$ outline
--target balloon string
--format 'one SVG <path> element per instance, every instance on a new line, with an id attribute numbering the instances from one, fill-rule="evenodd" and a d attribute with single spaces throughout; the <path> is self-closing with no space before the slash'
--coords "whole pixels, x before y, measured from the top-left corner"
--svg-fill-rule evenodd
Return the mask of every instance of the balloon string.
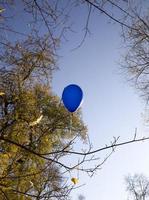
<path id="1" fill-rule="evenodd" d="M 70 113 L 70 125 L 69 123 L 70 127 L 69 130 L 70 132 L 70 136 L 72 132 L 72 119 L 73 113 Z"/>
<path id="2" fill-rule="evenodd" d="M 69 129 L 70 133 L 71 136 L 72 133 L 72 128 L 73 122 L 72 124 L 73 120 L 72 122 L 73 117 L 73 113 L 70 113 L 70 124 L 68 125 L 70 125 Z M 78 166 L 77 173 L 77 179 L 79 179 L 79 168 Z M 71 174 L 69 170 L 70 175 L 71 177 Z"/>
<path id="3" fill-rule="evenodd" d="M 79 167 L 78 165 L 77 172 L 77 177 L 79 180 Z"/>

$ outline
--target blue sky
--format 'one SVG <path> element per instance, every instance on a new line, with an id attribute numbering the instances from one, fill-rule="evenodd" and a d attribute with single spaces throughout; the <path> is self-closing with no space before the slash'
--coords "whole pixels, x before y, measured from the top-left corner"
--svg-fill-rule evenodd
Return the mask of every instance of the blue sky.
<path id="1" fill-rule="evenodd" d="M 68 42 L 64 41 L 59 52 L 60 58 L 59 56 L 58 65 L 61 70 L 54 72 L 52 85 L 53 91 L 60 97 L 65 86 L 71 83 L 76 83 L 82 87 L 84 94 L 84 101 L 82 105 L 83 120 L 88 127 L 88 133 L 91 141 L 95 149 L 110 143 L 114 136 L 120 136 L 120 141 L 128 140 L 132 138 L 136 127 L 138 128 L 138 136 L 148 135 L 148 129 L 144 126 L 144 122 L 141 114 L 144 110 L 145 104 L 139 96 L 136 90 L 131 87 L 119 70 L 120 66 L 118 63 L 121 59 L 125 51 L 123 47 L 122 39 L 120 36 L 121 30 L 118 24 L 109 23 L 106 17 L 100 14 L 95 13 L 95 15 L 91 17 L 90 26 L 91 36 L 87 37 L 83 45 L 75 51 L 71 51 L 79 44 L 83 35 L 83 27 L 87 16 L 85 11 L 82 7 L 73 10 L 71 14 L 72 18 L 70 19 L 74 22 L 73 29 L 77 32 L 75 33 L 68 32 L 67 36 Z M 86 185 L 72 192 L 72 200 L 77 200 L 78 194 L 83 194 L 86 198 L 86 200 L 100 200 L 98 199 L 107 200 L 127 200 L 127 194 L 125 190 L 124 177 L 129 173 L 143 173 L 149 177 L 149 158 L 147 153 L 149 149 L 148 141 L 142 143 L 129 145 L 117 148 L 115 152 L 99 171 L 91 178 L 84 174 L 79 173 L 79 185 L 85 184 Z M 99 155 L 103 159 L 103 154 Z"/>
<path id="2" fill-rule="evenodd" d="M 124 53 L 122 39 L 120 36 L 120 27 L 111 23 L 107 23 L 107 18 L 97 15 L 92 17 L 90 23 L 91 36 L 86 38 L 85 42 L 81 47 L 74 51 L 71 50 L 77 46 L 81 38 L 83 32 L 81 28 L 83 23 L 84 14 L 83 11 L 78 10 L 73 13 L 74 21 L 78 22 L 75 26 L 78 33 L 68 35 L 69 41 L 64 43 L 59 53 L 61 56 L 58 63 L 60 70 L 54 73 L 52 86 L 55 93 L 59 96 L 61 96 L 64 87 L 71 83 L 76 83 L 82 87 L 84 94 L 84 101 L 82 105 L 83 118 L 88 127 L 88 133 L 94 148 L 98 148 L 102 147 L 106 144 L 109 144 L 113 137 L 114 136 L 120 136 L 120 141 L 128 140 L 132 138 L 136 127 L 138 128 L 138 136 L 148 135 L 141 113 L 144 112 L 144 103 L 135 90 L 130 85 L 119 71 L 120 66 L 118 63 Z M 129 174 L 139 173 L 143 173 L 148 176 L 149 160 L 147 153 L 149 150 L 149 146 L 147 142 L 137 144 L 129 145 L 118 148 L 116 151 L 100 170 L 91 178 L 84 174 L 79 173 L 79 185 L 84 184 L 86 185 L 72 192 L 72 199 L 77 200 L 78 194 L 83 194 L 86 198 L 86 200 L 100 200 L 98 199 L 107 200 L 122 200 L 127 199 L 127 194 L 125 190 L 124 177 Z"/>

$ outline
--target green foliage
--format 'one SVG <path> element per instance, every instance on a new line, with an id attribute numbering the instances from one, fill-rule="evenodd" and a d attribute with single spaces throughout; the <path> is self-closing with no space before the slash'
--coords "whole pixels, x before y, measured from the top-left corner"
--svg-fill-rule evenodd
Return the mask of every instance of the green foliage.
<path id="1" fill-rule="evenodd" d="M 86 135 L 86 129 L 81 119 L 80 110 L 71 116 L 60 102 L 58 97 L 53 95 L 49 88 L 40 84 L 35 84 L 31 89 L 23 88 L 20 93 L 13 95 L 7 95 L 7 91 L 5 91 L 6 95 L 0 97 L 1 99 L 1 103 L 0 105 L 1 111 L 0 128 L 1 126 L 0 147 L 0 199 L 3 199 L 5 195 L 10 199 L 20 200 L 23 199 L 31 199 L 35 196 L 46 197 L 47 192 L 52 196 L 62 191 L 63 177 L 61 173 L 61 165 L 58 164 L 60 158 L 65 155 L 62 151 L 67 145 L 69 149 L 69 142 L 76 136 L 78 136 L 85 141 Z M 42 114 L 43 118 L 36 124 L 32 125 Z M 56 155 L 48 154 L 55 151 L 60 152 L 60 154 Z M 41 156 L 47 154 L 47 160 Z M 71 127 L 72 131 L 69 131 Z"/>

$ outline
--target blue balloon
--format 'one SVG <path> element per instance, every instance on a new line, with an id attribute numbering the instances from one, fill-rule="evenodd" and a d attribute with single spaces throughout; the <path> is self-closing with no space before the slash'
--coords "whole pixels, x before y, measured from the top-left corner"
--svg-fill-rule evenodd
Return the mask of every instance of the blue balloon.
<path id="1" fill-rule="evenodd" d="M 68 86 L 64 88 L 62 96 L 62 98 L 64 105 L 70 113 L 71 112 L 75 112 L 80 105 L 83 97 L 83 92 L 81 88 L 77 85 L 73 84 L 72 84 L 68 85 Z"/>

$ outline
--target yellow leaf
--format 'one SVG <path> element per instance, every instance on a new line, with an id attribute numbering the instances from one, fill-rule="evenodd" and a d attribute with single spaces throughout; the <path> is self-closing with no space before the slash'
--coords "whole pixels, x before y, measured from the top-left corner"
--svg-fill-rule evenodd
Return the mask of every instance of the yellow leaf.
<path id="1" fill-rule="evenodd" d="M 35 121 L 30 123 L 30 126 L 33 126 L 39 124 L 43 117 L 43 115 L 42 115 Z"/>
<path id="2" fill-rule="evenodd" d="M 4 12 L 6 10 L 4 8 L 0 8 L 0 13 Z"/>
<path id="3" fill-rule="evenodd" d="M 77 184 L 79 182 L 78 178 L 73 177 L 72 179 L 71 177 L 71 181 L 75 184 Z"/>
<path id="4" fill-rule="evenodd" d="M 0 92 L 0 96 L 2 96 L 6 94 L 4 92 Z"/>
<path id="5" fill-rule="evenodd" d="M 3 158 L 8 159 L 9 157 L 7 154 L 3 154 Z"/>
<path id="6" fill-rule="evenodd" d="M 16 145 L 12 145 L 11 147 L 11 151 L 15 153 L 18 151 L 18 147 Z"/>

